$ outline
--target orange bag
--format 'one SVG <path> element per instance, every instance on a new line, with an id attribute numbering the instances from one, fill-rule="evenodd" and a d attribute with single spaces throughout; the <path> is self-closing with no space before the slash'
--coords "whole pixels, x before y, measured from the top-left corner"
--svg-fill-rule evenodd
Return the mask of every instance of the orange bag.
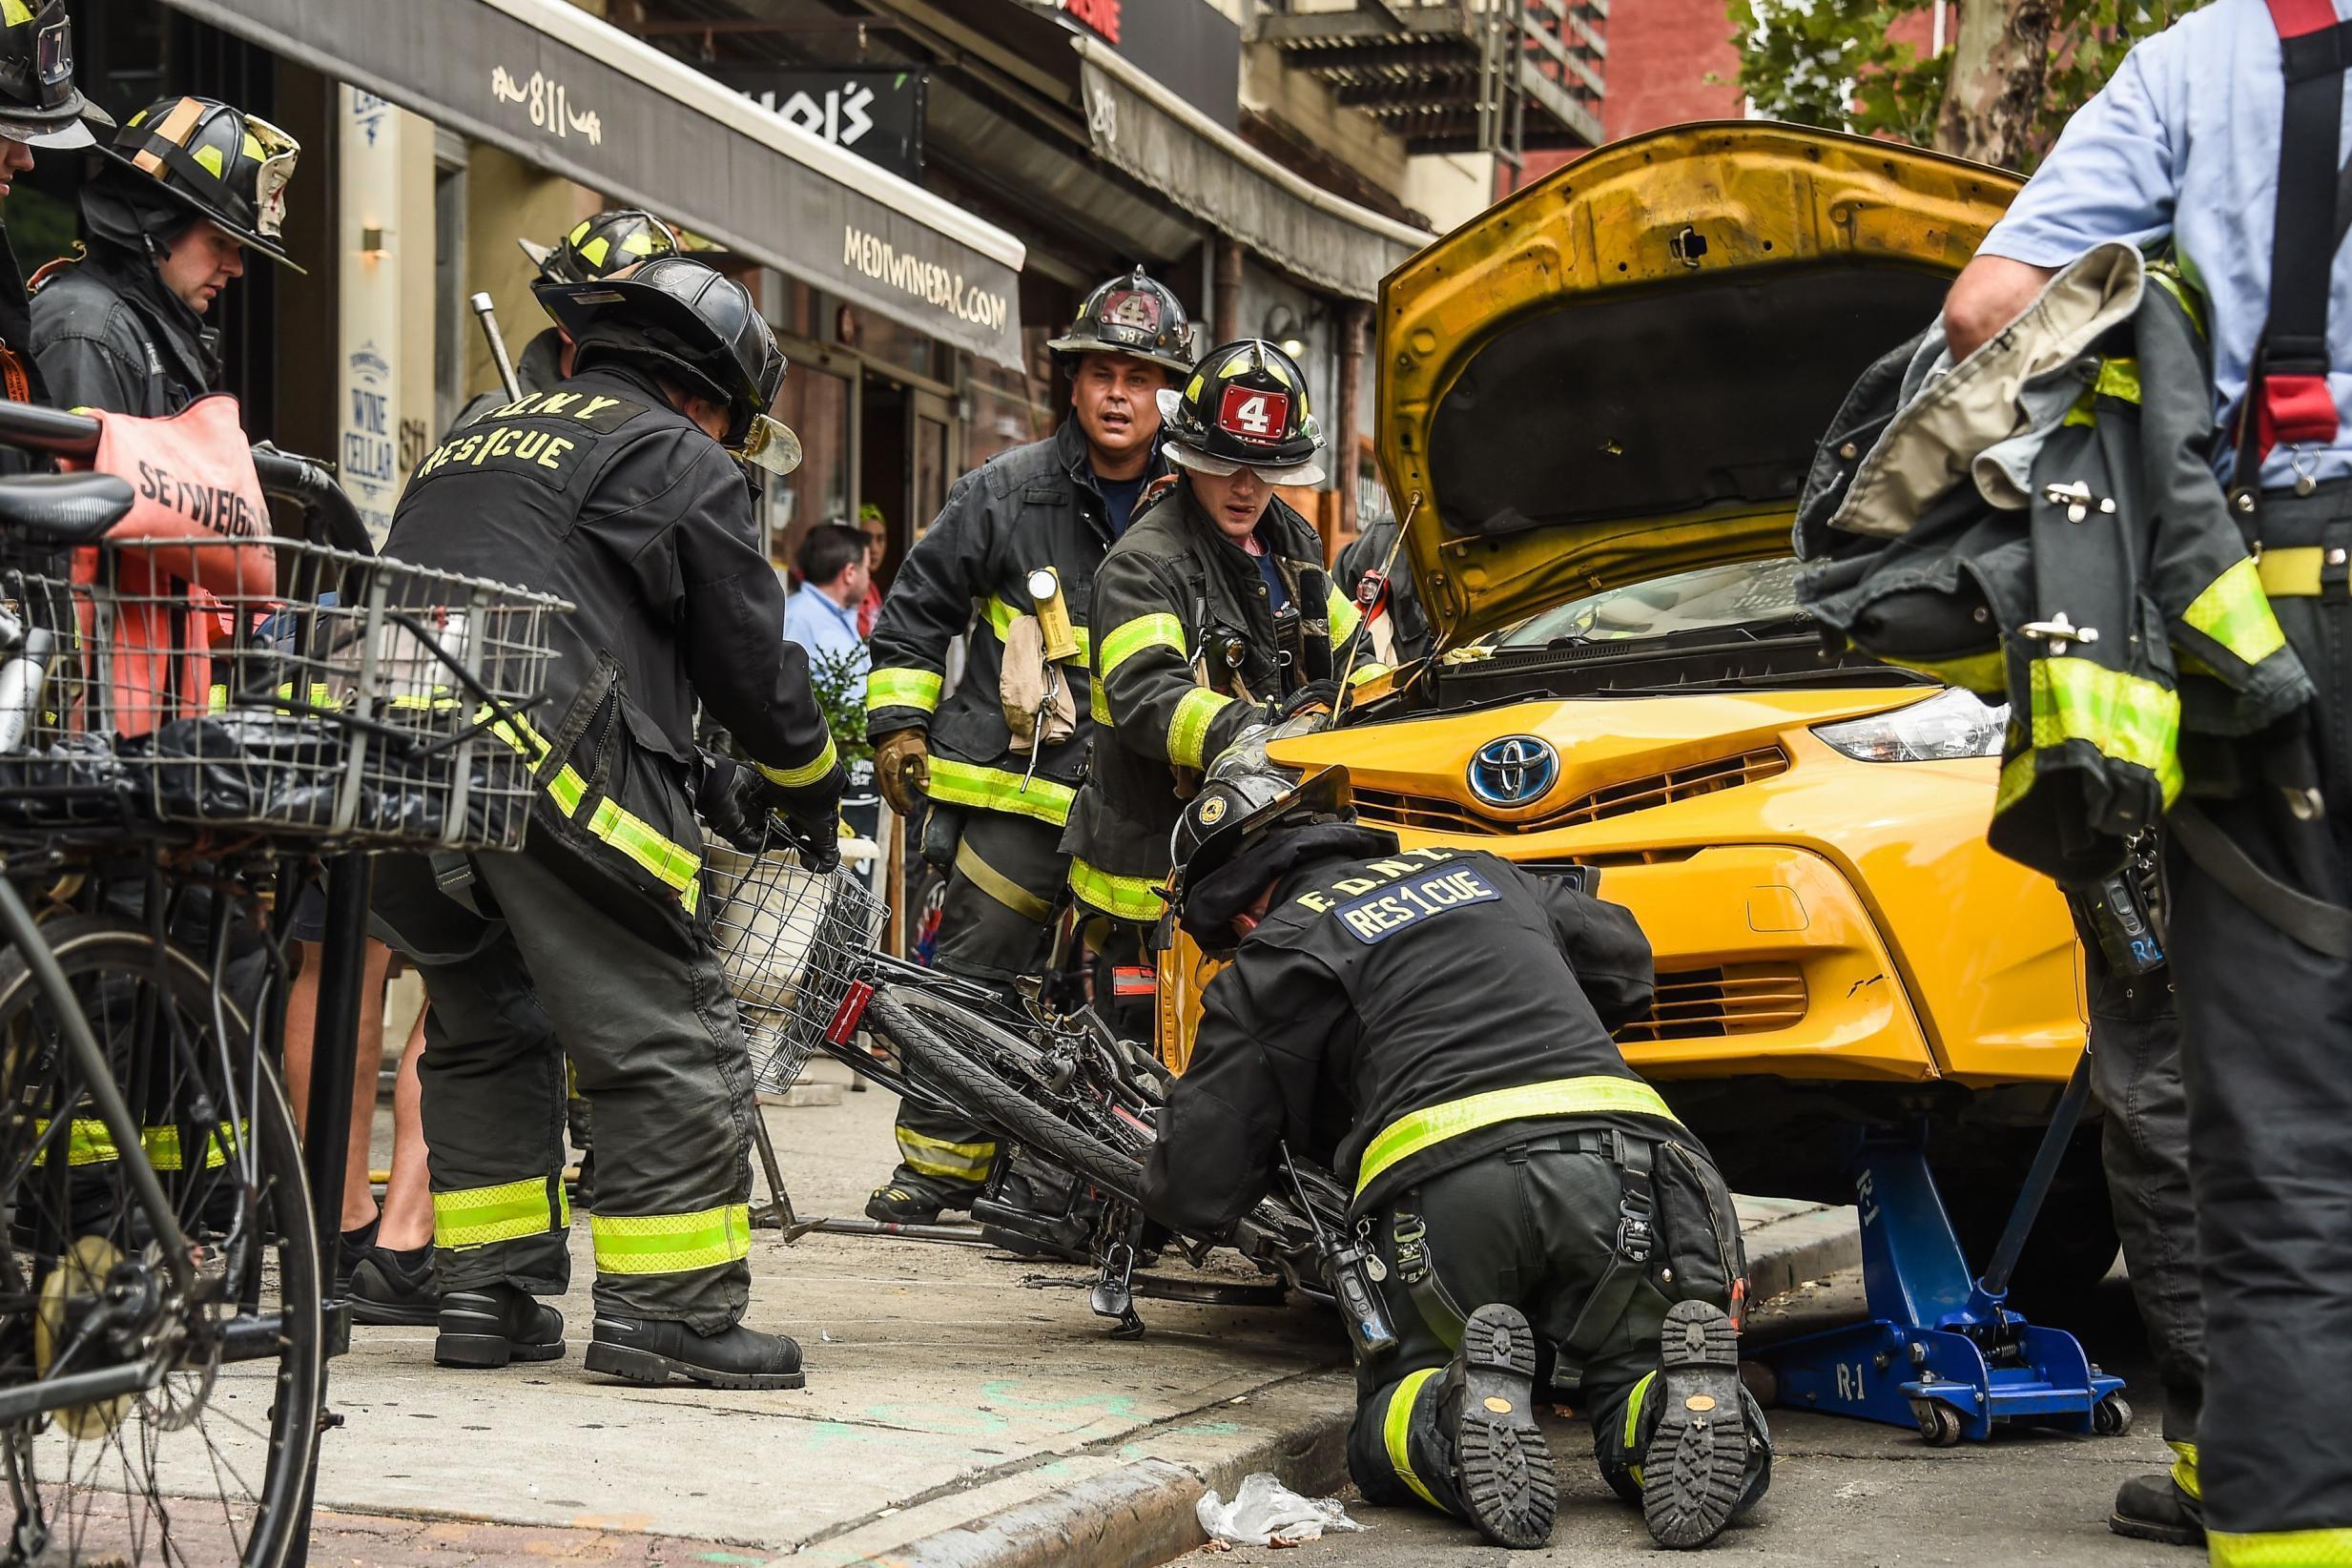
<path id="1" fill-rule="evenodd" d="M 109 539 L 186 541 L 186 547 L 116 551 L 114 588 L 122 596 L 109 630 L 111 728 L 127 737 L 149 733 L 161 722 L 204 712 L 210 701 L 210 647 L 216 635 L 232 635 L 236 612 L 257 613 L 268 609 L 278 589 L 273 529 L 236 400 L 223 393 L 200 398 L 174 416 L 156 421 L 93 409 L 101 430 L 93 469 L 124 478 L 135 492 L 133 509 L 109 532 Z M 75 553 L 74 582 L 95 582 L 99 552 L 88 547 Z"/>

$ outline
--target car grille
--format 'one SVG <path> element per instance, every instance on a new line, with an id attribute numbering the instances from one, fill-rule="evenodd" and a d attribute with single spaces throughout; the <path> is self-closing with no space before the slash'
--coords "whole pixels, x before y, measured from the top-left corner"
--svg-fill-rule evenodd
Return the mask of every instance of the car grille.
<path id="1" fill-rule="evenodd" d="M 1802 1021 L 1807 1008 L 1807 993 L 1802 969 L 1793 964 L 1748 964 L 1657 975 L 1652 1014 L 1619 1028 L 1615 1038 L 1624 1044 L 1760 1033 L 1789 1027 Z"/>
<path id="2" fill-rule="evenodd" d="M 1352 800 L 1361 820 L 1373 825 L 1428 832 L 1476 835 L 1516 835 L 1584 824 L 1729 789 L 1781 774 L 1790 766 L 1786 753 L 1775 746 L 1639 777 L 1599 788 L 1539 818 L 1503 822 L 1455 801 L 1434 796 L 1366 787 L 1352 789 Z"/>

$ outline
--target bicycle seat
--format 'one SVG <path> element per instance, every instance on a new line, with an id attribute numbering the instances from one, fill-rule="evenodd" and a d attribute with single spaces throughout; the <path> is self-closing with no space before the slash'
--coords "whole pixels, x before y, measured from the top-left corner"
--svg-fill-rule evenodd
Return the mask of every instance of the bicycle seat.
<path id="1" fill-rule="evenodd" d="M 70 546 L 94 543 L 132 509 L 134 498 L 131 485 L 120 477 L 97 472 L 17 477 L 0 481 L 0 537 Z"/>

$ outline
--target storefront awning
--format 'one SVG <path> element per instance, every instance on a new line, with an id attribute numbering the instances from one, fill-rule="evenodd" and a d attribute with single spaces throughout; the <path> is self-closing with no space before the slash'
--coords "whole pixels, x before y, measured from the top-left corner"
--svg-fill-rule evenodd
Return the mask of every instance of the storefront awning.
<path id="1" fill-rule="evenodd" d="M 1353 299 L 1374 300 L 1383 276 L 1435 237 L 1343 199 L 1278 164 L 1200 113 L 1108 47 L 1082 35 L 1072 40 L 1082 58 L 1083 89 L 1090 136 L 1096 155 L 1281 268 L 1310 283 Z"/>
<path id="2" fill-rule="evenodd" d="M 682 63 L 562 0 L 167 0 L 205 21 L 612 197 L 661 213 L 737 252 L 923 332 L 1012 368 L 1021 366 L 1018 278 L 1025 257 L 1021 241 L 895 175 L 809 134 Z"/>

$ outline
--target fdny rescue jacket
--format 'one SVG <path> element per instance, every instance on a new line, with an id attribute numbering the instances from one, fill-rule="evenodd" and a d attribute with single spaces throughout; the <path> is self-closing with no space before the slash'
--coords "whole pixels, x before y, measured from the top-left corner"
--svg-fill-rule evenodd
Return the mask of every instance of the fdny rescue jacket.
<path id="1" fill-rule="evenodd" d="M 1145 1176 L 1145 1206 L 1156 1218 L 1193 1234 L 1216 1234 L 1247 1212 L 1275 1182 L 1278 1140 L 1328 1166 L 1352 1192 L 1359 1215 L 1438 1173 L 1526 1138 L 1537 1124 L 1559 1118 L 1696 1145 L 1656 1092 L 1626 1065 L 1610 1031 L 1647 1011 L 1654 998 L 1650 945 L 1627 911 L 1482 851 L 1397 848 L 1393 835 L 1328 824 L 1273 836 L 1259 852 L 1279 851 L 1269 911 L 1208 987 L 1189 1065 L 1170 1089 Z"/>
<path id="2" fill-rule="evenodd" d="M 1100 731 L 1087 778 L 1062 846 L 1073 856 L 1070 885 L 1087 904 L 1126 920 L 1157 920 L 1173 831 L 1189 783 L 1248 726 L 1272 721 L 1282 700 L 1309 683 L 1334 679 L 1362 621 L 1354 602 L 1335 590 L 1322 565 L 1321 541 L 1312 526 L 1278 498 L 1270 499 L 1256 534 L 1278 567 L 1291 608 L 1278 619 L 1255 559 L 1218 529 L 1179 476 L 1138 515 L 1103 563 L 1093 587 L 1094 716 Z M 1366 680 L 1385 668 L 1360 658 L 1350 679 Z"/>
<path id="3" fill-rule="evenodd" d="M 550 326 L 534 336 L 512 363 L 521 393 L 527 394 L 553 389 L 562 380 L 561 358 L 564 344 L 560 331 Z M 449 426 L 454 433 L 483 415 L 505 405 L 509 401 L 503 387 L 479 394 L 463 408 Z"/>
<path id="4" fill-rule="evenodd" d="M 911 728 L 928 730 L 931 796 L 950 806 L 1003 812 L 1060 827 L 1066 822 L 1092 740 L 1089 606 L 1094 575 L 1112 541 L 1106 507 L 1090 471 L 1085 437 L 1075 420 L 1066 420 L 1053 438 L 1005 451 L 956 483 L 938 519 L 908 553 L 886 597 L 871 636 L 873 669 L 867 682 L 867 727 L 870 736 Z M 1017 617 L 1034 612 L 1026 579 L 1041 567 L 1054 568 L 1077 636 L 1078 654 L 1061 666 L 1077 712 L 1074 733 L 1038 757 L 1033 776 L 1027 752 L 1016 753 L 1001 701 L 1005 634 Z M 949 643 L 969 629 L 964 671 L 954 693 L 940 701 Z M 1155 451 L 1146 478 L 1166 472 Z"/>
<path id="5" fill-rule="evenodd" d="M 746 475 L 721 445 L 671 405 L 651 379 L 628 366 L 601 365 L 487 413 L 447 438 L 419 464 L 395 512 L 384 551 L 416 564 L 489 577 L 567 598 L 577 609 L 555 619 L 547 702 L 509 737 L 527 753 L 547 748 L 535 771 L 554 815 L 604 845 L 606 862 L 631 886 L 692 914 L 698 901 L 701 834 L 692 805 L 698 757 L 692 730 L 698 699 L 776 787 L 822 801 L 838 796 L 842 778 L 833 740 L 810 688 L 805 651 L 782 639 L 783 592 L 760 547 Z"/>
<path id="6" fill-rule="evenodd" d="M 150 418 L 168 417 L 214 388 L 220 378 L 215 332 L 161 281 L 154 263 L 141 254 L 96 242 L 81 261 L 46 268 L 34 279 L 31 311 L 31 349 L 59 406 L 88 406 Z"/>
<path id="7" fill-rule="evenodd" d="M 1796 553 L 1820 564 L 1800 584 L 1800 598 L 1824 626 L 1868 653 L 2011 705 L 1991 845 L 2064 883 L 2080 885 L 2118 869 L 2132 837 L 2156 822 L 2182 790 L 2182 737 L 2251 735 L 2307 704 L 2313 688 L 2264 597 L 2268 567 L 2251 559 L 2212 467 L 2218 433 L 2197 299 L 2173 273 L 2118 245 L 2098 248 L 2051 282 L 2047 302 L 2091 269 L 2128 310 L 2095 343 L 2024 380 L 1978 372 L 1979 362 L 2032 365 L 2020 343 L 2046 319 L 2033 311 L 1947 375 L 1903 395 L 1924 344 L 1915 339 L 1870 367 L 1849 395 L 1818 453 L 1797 517 Z M 2035 423 L 2023 396 L 1985 447 L 1983 418 L 1953 418 L 1987 383 L 2027 389 L 2054 378 L 2072 387 L 2056 422 L 2021 456 L 2013 433 Z"/>

